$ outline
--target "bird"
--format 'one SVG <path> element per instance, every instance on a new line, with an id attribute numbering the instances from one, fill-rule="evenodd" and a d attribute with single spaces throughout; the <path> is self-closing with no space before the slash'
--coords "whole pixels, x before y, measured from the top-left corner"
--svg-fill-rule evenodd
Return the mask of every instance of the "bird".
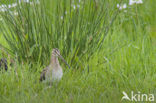
<path id="1" fill-rule="evenodd" d="M 60 54 L 60 52 L 58 48 L 55 48 L 52 50 L 50 64 L 46 67 L 45 67 L 41 73 L 40 77 L 40 81 L 45 81 L 50 83 L 50 84 L 56 81 L 60 81 L 63 75 L 63 71 L 61 65 L 59 63 L 58 56 L 64 63 L 65 61 L 65 63 L 70 69 L 70 66 L 68 64 Z"/>

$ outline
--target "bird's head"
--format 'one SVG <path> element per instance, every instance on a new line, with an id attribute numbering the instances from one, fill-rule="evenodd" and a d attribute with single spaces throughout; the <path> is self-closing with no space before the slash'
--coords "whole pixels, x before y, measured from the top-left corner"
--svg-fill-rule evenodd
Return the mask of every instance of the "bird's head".
<path id="1" fill-rule="evenodd" d="M 70 67 L 63 57 L 62 57 L 58 48 L 54 48 L 52 51 L 52 56 L 59 57 L 70 69 Z"/>
<path id="2" fill-rule="evenodd" d="M 60 56 L 60 52 L 58 48 L 54 48 L 52 51 L 52 56 L 59 57 Z"/>

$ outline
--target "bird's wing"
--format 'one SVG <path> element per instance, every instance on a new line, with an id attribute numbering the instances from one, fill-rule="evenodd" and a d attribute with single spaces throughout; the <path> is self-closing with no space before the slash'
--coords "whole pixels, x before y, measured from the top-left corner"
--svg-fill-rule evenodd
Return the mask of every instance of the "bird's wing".
<path id="1" fill-rule="evenodd" d="M 48 69 L 48 67 L 47 67 L 45 68 L 44 68 L 40 76 L 40 81 L 46 80 L 45 79 L 45 75 Z"/>

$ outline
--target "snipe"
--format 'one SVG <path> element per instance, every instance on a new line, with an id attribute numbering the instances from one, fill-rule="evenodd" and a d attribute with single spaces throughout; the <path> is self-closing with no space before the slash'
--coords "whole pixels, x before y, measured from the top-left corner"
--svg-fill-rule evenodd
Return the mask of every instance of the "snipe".
<path id="1" fill-rule="evenodd" d="M 40 76 L 40 81 L 46 80 L 46 81 L 51 83 L 55 81 L 59 81 L 62 77 L 63 76 L 63 72 L 62 68 L 59 63 L 58 58 L 59 57 L 64 63 L 65 61 L 66 66 L 67 64 L 70 69 L 70 67 L 64 59 L 60 54 L 60 51 L 56 48 L 52 50 L 51 60 L 49 65 L 45 68 L 43 70 Z"/>

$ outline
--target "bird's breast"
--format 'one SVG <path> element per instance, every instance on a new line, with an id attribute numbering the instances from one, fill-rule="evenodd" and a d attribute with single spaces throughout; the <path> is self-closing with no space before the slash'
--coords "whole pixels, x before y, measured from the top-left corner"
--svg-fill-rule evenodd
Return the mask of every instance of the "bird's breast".
<path id="1" fill-rule="evenodd" d="M 63 76 L 63 72 L 61 67 L 57 68 L 54 68 L 52 71 L 52 79 L 55 80 L 60 80 L 62 77 Z"/>

